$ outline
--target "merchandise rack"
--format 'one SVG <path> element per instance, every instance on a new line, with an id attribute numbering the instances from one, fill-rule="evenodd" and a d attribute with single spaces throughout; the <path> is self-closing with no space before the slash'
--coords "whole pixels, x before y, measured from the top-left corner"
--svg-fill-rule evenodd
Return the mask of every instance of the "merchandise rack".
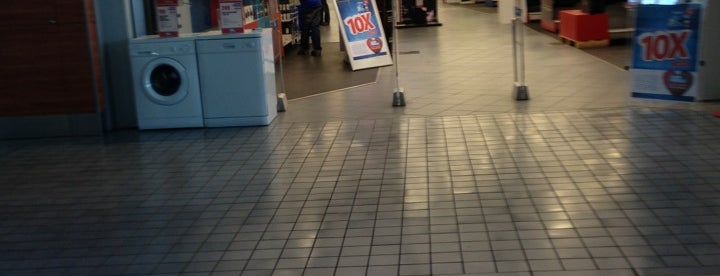
<path id="1" fill-rule="evenodd" d="M 299 13 L 298 8 L 299 4 L 299 0 L 279 0 L 278 2 L 281 15 L 283 44 L 284 46 L 298 44 L 300 39 L 299 20 Z"/>

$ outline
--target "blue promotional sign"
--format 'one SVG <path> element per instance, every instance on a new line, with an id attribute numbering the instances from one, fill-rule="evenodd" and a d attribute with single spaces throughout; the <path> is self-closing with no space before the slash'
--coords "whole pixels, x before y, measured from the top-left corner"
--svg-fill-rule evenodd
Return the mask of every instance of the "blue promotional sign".
<path id="1" fill-rule="evenodd" d="M 634 97 L 652 98 L 685 101 L 694 101 L 697 92 L 696 77 L 698 53 L 700 18 L 702 7 L 698 4 L 682 4 L 678 5 L 637 5 L 637 16 L 632 65 L 632 91 Z"/>
<path id="2" fill-rule="evenodd" d="M 355 70 L 388 65 L 392 65 L 392 60 L 390 56 L 388 44 L 384 34 L 382 26 L 378 16 L 378 12 L 374 0 L 336 0 L 335 3 L 336 10 L 341 23 L 341 31 L 352 68 Z"/>

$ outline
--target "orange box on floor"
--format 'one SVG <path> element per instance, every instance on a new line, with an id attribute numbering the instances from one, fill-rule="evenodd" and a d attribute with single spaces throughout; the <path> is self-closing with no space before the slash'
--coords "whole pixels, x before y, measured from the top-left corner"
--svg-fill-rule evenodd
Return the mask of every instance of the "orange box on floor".
<path id="1" fill-rule="evenodd" d="M 608 26 L 609 18 L 607 13 L 595 14 L 589 14 L 585 13 L 580 10 L 564 10 L 559 12 L 559 36 L 576 41 L 606 40 L 609 39 L 609 35 Z"/>

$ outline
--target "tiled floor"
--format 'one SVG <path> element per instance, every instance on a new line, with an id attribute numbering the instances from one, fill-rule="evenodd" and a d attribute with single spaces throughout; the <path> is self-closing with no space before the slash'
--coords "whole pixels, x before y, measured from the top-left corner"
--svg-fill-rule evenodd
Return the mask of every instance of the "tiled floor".
<path id="1" fill-rule="evenodd" d="M 492 20 L 466 9 L 443 5 L 442 28 L 405 29 L 405 46 L 425 54 L 403 56 L 403 78 L 409 88 L 407 108 L 390 108 L 388 69 L 376 84 L 291 102 L 290 109 L 268 127 L 116 132 L 100 137 L 0 141 L 0 275 L 8 275 L 356 275 L 719 275 L 720 267 L 720 120 L 705 112 L 710 105 L 626 101 L 626 74 L 571 48 L 542 44 L 529 48 L 529 59 L 547 66 L 529 75 L 533 98 L 526 103 L 513 102 L 508 94 L 503 40 L 490 34 Z M 435 33 L 443 39 L 423 42 L 411 33 Z M 486 33 L 468 27 L 470 23 L 488 23 Z M 529 35 L 546 42 L 546 37 Z"/>

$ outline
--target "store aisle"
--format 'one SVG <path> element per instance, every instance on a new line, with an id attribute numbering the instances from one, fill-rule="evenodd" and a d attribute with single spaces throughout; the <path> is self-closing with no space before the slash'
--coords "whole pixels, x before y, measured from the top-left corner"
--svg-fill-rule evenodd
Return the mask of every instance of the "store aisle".
<path id="1" fill-rule="evenodd" d="M 330 24 L 327 26 L 321 26 L 321 34 L 322 32 L 321 40 L 325 43 L 338 43 L 341 41 L 338 17 L 337 16 L 333 6 L 331 0 L 327 0 L 330 6 Z"/>
<path id="2" fill-rule="evenodd" d="M 512 93 L 512 64 L 510 26 L 498 24 L 496 14 L 483 12 L 458 5 L 439 4 L 439 17 L 442 27 L 408 28 L 399 30 L 400 51 L 416 53 L 400 55 L 400 83 L 406 90 L 407 108 L 391 108 L 393 85 L 393 67 L 381 67 L 378 82 L 370 85 L 291 102 L 289 111 L 278 119 L 285 122 L 323 121 L 329 118 L 357 119 L 489 114 L 512 112 L 529 113 L 551 111 L 586 110 L 614 108 L 624 108 L 628 106 L 688 108 L 702 110 L 714 110 L 719 104 L 700 104 L 692 105 L 629 99 L 629 76 L 627 71 L 607 63 L 580 50 L 568 46 L 549 36 L 526 28 L 527 83 L 529 87 L 531 100 L 526 102 L 515 102 Z M 318 103 L 329 108 L 316 109 Z"/>
<path id="3" fill-rule="evenodd" d="M 352 71 L 350 66 L 346 61 L 346 53 L 339 50 L 340 43 L 336 42 L 323 43 L 323 53 L 321 57 L 309 56 L 297 56 L 292 50 L 284 59 L 284 68 L 285 92 L 287 96 L 291 100 L 344 89 L 372 83 L 377 80 L 378 72 L 378 68 L 371 68 L 364 70 Z"/>
<path id="4" fill-rule="evenodd" d="M 321 57 L 305 56 L 298 56 L 299 45 L 293 45 L 286 48 L 286 55 L 283 60 L 284 70 L 285 92 L 288 98 L 292 100 L 345 89 L 373 83 L 377 80 L 378 68 L 371 68 L 363 70 L 353 71 L 346 61 L 346 53 L 340 47 L 339 23 L 332 6 L 329 26 L 321 26 L 323 53 Z"/>

